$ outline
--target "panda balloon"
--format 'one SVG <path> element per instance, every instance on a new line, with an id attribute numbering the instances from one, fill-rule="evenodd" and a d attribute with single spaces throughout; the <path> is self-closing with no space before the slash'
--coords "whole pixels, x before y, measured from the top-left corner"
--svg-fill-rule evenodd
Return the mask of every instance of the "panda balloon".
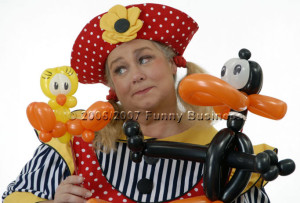
<path id="1" fill-rule="evenodd" d="M 203 180 L 205 192 L 207 197 L 212 200 L 220 199 L 225 202 L 231 202 L 244 188 L 248 183 L 251 173 L 248 171 L 237 169 L 228 184 L 226 184 L 226 175 L 229 170 L 226 166 L 221 164 L 222 157 L 226 156 L 224 152 L 236 149 L 237 148 L 239 152 L 250 154 L 254 153 L 253 147 L 251 142 L 247 135 L 241 132 L 242 129 L 247 117 L 248 107 L 241 111 L 230 109 L 227 119 L 227 128 L 224 129 L 218 132 L 212 141 L 208 149 L 206 157 Z M 221 73 L 221 79 L 226 82 L 234 88 L 247 95 L 249 103 L 251 103 L 251 98 L 254 94 L 256 100 L 264 101 L 267 96 L 258 95 L 261 90 L 263 82 L 263 74 L 262 69 L 258 63 L 254 61 L 250 61 L 251 53 L 248 49 L 241 49 L 239 52 L 239 58 L 233 58 L 227 61 L 222 68 Z M 262 163 L 271 162 L 275 164 L 262 172 L 261 174 L 264 179 L 268 181 L 275 180 L 280 173 L 281 165 L 289 165 L 293 164 L 293 160 L 286 160 L 283 162 L 278 163 L 278 159 L 276 153 L 270 150 L 267 150 L 258 156 L 258 162 Z"/>
<path id="2" fill-rule="evenodd" d="M 260 66 L 257 62 L 249 60 L 251 56 L 251 52 L 249 50 L 245 49 L 241 49 L 239 52 L 239 57 L 241 58 L 234 58 L 227 61 L 222 68 L 221 73 L 221 79 L 225 81 L 237 89 L 249 95 L 254 94 L 258 94 L 260 91 L 262 87 L 263 81 L 263 74 L 262 70 Z"/>
<path id="3" fill-rule="evenodd" d="M 247 95 L 258 94 L 261 90 L 263 82 L 263 74 L 262 69 L 258 63 L 254 61 L 250 61 L 251 53 L 248 49 L 241 49 L 239 52 L 239 58 L 233 58 L 227 61 L 222 68 L 221 73 L 221 79 L 227 82 L 233 87 L 238 90 L 247 94 Z M 247 108 L 243 111 L 239 112 L 231 110 L 228 116 L 227 126 L 236 132 L 240 131 L 242 128 L 246 119 L 247 113 Z"/>

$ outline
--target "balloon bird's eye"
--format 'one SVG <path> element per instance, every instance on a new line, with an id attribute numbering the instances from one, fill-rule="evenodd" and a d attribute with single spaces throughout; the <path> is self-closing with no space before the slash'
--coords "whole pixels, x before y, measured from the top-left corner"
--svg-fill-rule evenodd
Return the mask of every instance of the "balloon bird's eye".
<path id="1" fill-rule="evenodd" d="M 66 75 L 59 73 L 58 73 L 54 75 L 54 77 L 50 80 L 49 87 L 50 91 L 52 94 L 58 96 L 56 95 L 62 94 L 66 95 L 70 92 L 72 88 L 72 84 L 70 80 Z"/>
<path id="2" fill-rule="evenodd" d="M 64 84 L 64 89 L 67 90 L 68 90 L 69 86 L 69 85 L 66 81 Z"/>
<path id="3" fill-rule="evenodd" d="M 241 59 L 233 58 L 229 60 L 224 64 L 221 72 L 222 76 L 221 78 L 232 86 L 236 89 L 240 89 L 244 87 L 247 83 L 249 78 L 250 70 L 249 63 L 247 60 Z M 224 77 L 223 75 L 224 73 Z"/>
<path id="4" fill-rule="evenodd" d="M 221 77 L 223 77 L 225 75 L 226 71 L 226 66 L 223 66 L 221 70 Z"/>
<path id="5" fill-rule="evenodd" d="M 241 65 L 236 65 L 233 71 L 234 76 L 235 75 L 240 74 L 241 70 Z"/>
<path id="6" fill-rule="evenodd" d="M 58 88 L 58 83 L 56 81 L 54 84 L 54 89 L 57 90 Z"/>

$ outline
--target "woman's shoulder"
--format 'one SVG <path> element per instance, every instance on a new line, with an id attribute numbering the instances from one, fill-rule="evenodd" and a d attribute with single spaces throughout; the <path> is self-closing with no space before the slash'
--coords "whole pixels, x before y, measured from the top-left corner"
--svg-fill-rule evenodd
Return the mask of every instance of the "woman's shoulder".
<path id="1" fill-rule="evenodd" d="M 72 150 L 70 143 L 64 144 L 66 143 L 62 143 L 57 139 L 51 139 L 51 141 L 50 141 L 45 144 L 45 143 L 40 146 L 47 146 L 47 148 L 48 148 L 55 151 L 56 154 L 58 154 L 58 156 L 62 158 L 63 162 L 64 161 L 68 168 L 71 174 L 73 174 L 74 170 L 74 163 L 73 159 Z"/>
<path id="2" fill-rule="evenodd" d="M 35 202 L 40 201 L 43 199 L 53 199 L 55 190 L 62 178 L 66 178 L 67 176 L 71 175 L 70 166 L 61 154 L 58 153 L 63 151 L 59 147 L 53 148 L 55 147 L 43 143 L 36 149 L 33 156 L 31 160 L 29 160 L 23 168 L 21 172 L 18 176 L 14 181 L 10 183 L 3 195 L 2 198 L 6 202 L 20 202 L 19 199 L 21 199 L 25 202 Z M 48 185 L 49 182 L 53 183 L 53 185 Z"/>

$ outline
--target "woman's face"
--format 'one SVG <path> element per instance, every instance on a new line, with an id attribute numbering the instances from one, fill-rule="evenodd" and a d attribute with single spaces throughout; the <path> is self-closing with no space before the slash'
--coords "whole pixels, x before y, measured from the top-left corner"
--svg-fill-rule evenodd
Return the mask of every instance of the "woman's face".
<path id="1" fill-rule="evenodd" d="M 118 98 L 126 110 L 136 111 L 149 110 L 153 111 L 162 110 L 176 106 L 176 96 L 174 82 L 174 76 L 176 73 L 177 68 L 175 64 L 166 58 L 163 52 L 151 41 L 138 39 L 123 44 L 114 49 L 110 54 L 107 59 L 111 80 L 113 84 L 113 88 L 117 94 Z"/>

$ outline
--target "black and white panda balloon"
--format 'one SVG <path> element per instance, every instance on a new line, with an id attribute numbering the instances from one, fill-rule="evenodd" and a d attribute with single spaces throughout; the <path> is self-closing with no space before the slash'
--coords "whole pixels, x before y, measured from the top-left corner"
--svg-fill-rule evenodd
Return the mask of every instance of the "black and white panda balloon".
<path id="1" fill-rule="evenodd" d="M 258 94 L 260 91 L 262 87 L 263 81 L 263 74 L 262 70 L 260 66 L 257 62 L 249 60 L 251 56 L 251 52 L 249 50 L 245 49 L 241 49 L 239 52 L 239 58 L 233 58 L 227 61 L 222 68 L 221 73 L 221 79 L 225 81 L 235 88 L 250 95 L 251 94 Z"/>

